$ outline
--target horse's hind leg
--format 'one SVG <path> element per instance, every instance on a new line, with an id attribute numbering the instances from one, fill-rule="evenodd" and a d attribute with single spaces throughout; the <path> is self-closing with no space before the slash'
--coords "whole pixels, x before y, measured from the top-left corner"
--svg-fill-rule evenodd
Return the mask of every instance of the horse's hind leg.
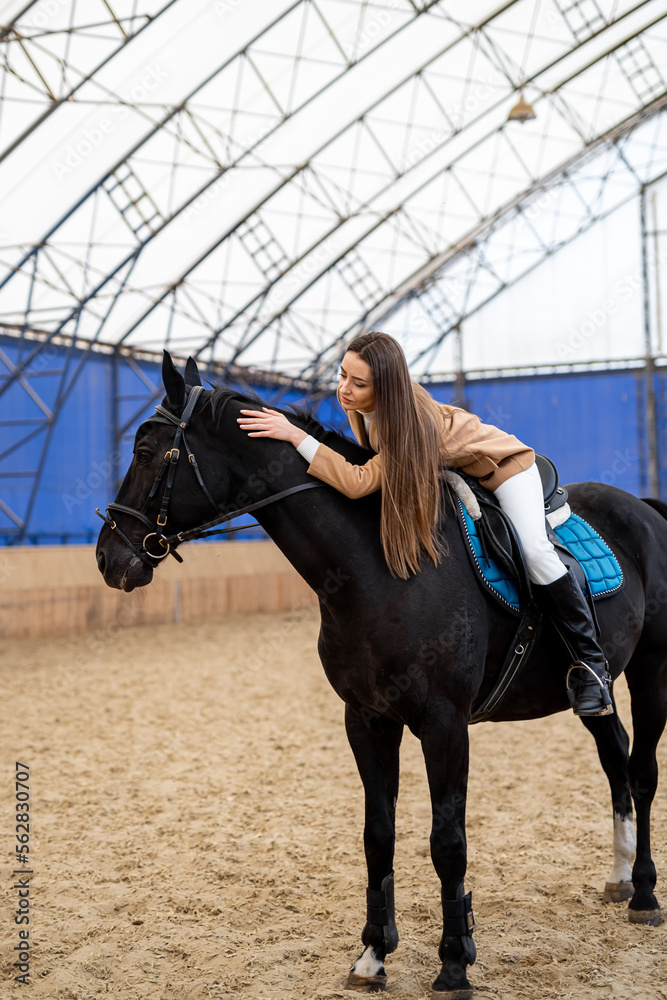
<path id="1" fill-rule="evenodd" d="M 662 652 L 653 656 L 644 652 L 635 654 L 626 671 L 631 697 L 633 724 L 633 744 L 629 762 L 629 778 L 636 811 L 637 835 L 637 850 L 633 873 L 634 894 L 629 904 L 629 918 L 631 922 L 658 925 L 661 919 L 659 905 L 653 891 L 656 883 L 656 870 L 651 856 L 650 833 L 651 806 L 657 787 L 658 773 L 656 750 L 667 720 L 667 663 Z"/>
<path id="2" fill-rule="evenodd" d="M 398 947 L 398 935 L 395 923 L 393 885 L 393 862 L 395 838 L 395 813 L 399 779 L 399 750 L 403 732 L 403 726 L 373 712 L 360 713 L 346 704 L 345 722 L 347 734 L 364 787 L 365 795 L 365 813 L 364 844 L 368 871 L 367 920 L 362 932 L 363 952 L 353 965 L 348 978 L 348 986 L 385 986 L 386 977 L 383 958 Z"/>
<path id="3" fill-rule="evenodd" d="M 614 715 L 603 717 L 582 717 L 582 721 L 595 739 L 601 764 L 609 782 L 612 800 L 614 841 L 613 846 L 614 858 L 612 868 L 606 883 L 603 897 L 605 902 L 616 902 L 632 898 L 634 890 L 632 880 L 632 865 L 635 857 L 636 841 L 633 820 L 632 799 L 628 775 L 629 741 L 627 733 L 616 711 Z"/>

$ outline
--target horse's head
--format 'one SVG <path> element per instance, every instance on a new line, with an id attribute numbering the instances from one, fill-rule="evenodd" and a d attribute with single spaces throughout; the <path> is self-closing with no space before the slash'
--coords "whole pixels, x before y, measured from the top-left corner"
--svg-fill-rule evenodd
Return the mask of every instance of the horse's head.
<path id="1" fill-rule="evenodd" d="M 141 424 L 136 435 L 132 462 L 115 500 L 109 504 L 97 545 L 97 562 L 107 585 L 127 591 L 148 584 L 158 563 L 174 552 L 180 541 L 199 536 L 202 525 L 214 520 L 218 523 L 246 506 L 261 508 L 261 523 L 272 537 L 291 531 L 300 538 L 304 535 L 302 508 L 289 508 L 278 502 L 320 484 L 307 475 L 307 464 L 293 446 L 277 440 L 249 437 L 237 423 L 242 408 L 261 408 L 261 401 L 225 387 L 203 391 L 195 362 L 189 359 L 184 378 L 175 368 L 168 352 L 164 352 L 162 375 L 167 395 L 154 416 Z M 299 426 L 352 461 L 364 463 L 373 454 L 335 431 L 328 430 L 307 412 L 296 411 L 288 415 Z M 332 490 L 326 508 L 321 497 L 308 514 L 311 528 L 321 524 L 335 498 Z M 332 529 L 338 540 L 340 512 L 330 511 Z M 377 522 L 376 505 L 371 498 L 363 507 L 371 505 Z M 354 507 L 360 515 L 363 509 L 357 500 Z M 347 502 L 337 493 L 338 503 Z"/>
<path id="2" fill-rule="evenodd" d="M 214 518 L 218 504 L 225 502 L 229 492 L 229 464 L 222 460 L 208 401 L 211 393 L 203 390 L 195 362 L 189 358 L 184 378 L 175 368 L 169 354 L 165 351 L 162 372 L 166 395 L 154 418 L 143 421 L 136 433 L 132 461 L 115 500 L 109 505 L 104 525 L 101 530 L 96 550 L 98 566 L 108 586 L 128 591 L 151 582 L 154 569 L 175 547 L 166 543 L 167 538 L 186 528 Z M 206 468 L 206 483 L 202 480 L 198 463 Z"/>

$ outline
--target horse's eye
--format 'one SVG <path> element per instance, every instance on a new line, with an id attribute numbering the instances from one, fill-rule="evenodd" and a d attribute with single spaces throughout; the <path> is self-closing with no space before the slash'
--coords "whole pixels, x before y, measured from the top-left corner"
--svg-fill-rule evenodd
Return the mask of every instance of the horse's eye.
<path id="1" fill-rule="evenodd" d="M 150 452 L 143 449 L 137 451 L 136 456 L 137 462 L 144 464 L 150 463 L 152 459 L 152 456 Z"/>

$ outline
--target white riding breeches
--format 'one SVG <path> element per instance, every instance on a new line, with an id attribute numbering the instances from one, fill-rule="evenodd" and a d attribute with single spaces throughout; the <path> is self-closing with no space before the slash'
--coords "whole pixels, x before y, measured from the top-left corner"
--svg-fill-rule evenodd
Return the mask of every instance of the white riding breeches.
<path id="1" fill-rule="evenodd" d="M 552 583 L 566 573 L 567 569 L 558 556 L 546 533 L 543 492 L 541 479 L 537 467 L 534 463 L 530 468 L 512 476 L 493 491 L 502 509 L 512 520 L 522 545 L 531 582 L 541 585 Z"/>

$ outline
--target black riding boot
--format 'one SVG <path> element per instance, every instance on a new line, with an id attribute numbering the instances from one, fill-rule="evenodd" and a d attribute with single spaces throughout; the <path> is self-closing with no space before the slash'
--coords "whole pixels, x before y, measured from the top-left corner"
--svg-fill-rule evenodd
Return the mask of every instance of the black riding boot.
<path id="1" fill-rule="evenodd" d="M 566 684 L 569 699 L 575 714 L 582 716 L 601 716 L 613 714 L 613 706 L 608 686 L 611 680 L 606 659 L 598 643 L 592 615 L 582 591 L 569 569 L 566 574 L 550 584 L 534 587 L 538 601 L 547 611 L 574 658 L 574 662 L 568 672 Z"/>

